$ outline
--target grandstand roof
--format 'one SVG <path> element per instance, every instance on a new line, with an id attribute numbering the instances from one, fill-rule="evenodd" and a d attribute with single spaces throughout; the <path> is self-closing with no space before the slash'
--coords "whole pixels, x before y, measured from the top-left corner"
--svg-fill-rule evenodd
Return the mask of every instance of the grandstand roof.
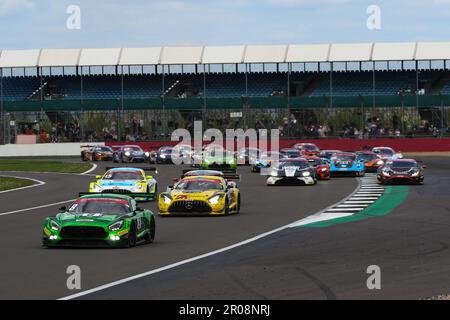
<path id="1" fill-rule="evenodd" d="M 251 63 L 293 63 L 326 62 L 377 61 L 426 60 L 450 60 L 450 42 L 412 42 L 408 43 L 370 43 L 336 44 L 294 45 L 256 45 L 222 46 L 170 47 L 137 48 L 59 49 L 7 50 L 2 50 L 0 54 L 0 68 L 47 67 L 53 67 L 137 65 L 169 65 L 192 64 L 228 64 Z"/>

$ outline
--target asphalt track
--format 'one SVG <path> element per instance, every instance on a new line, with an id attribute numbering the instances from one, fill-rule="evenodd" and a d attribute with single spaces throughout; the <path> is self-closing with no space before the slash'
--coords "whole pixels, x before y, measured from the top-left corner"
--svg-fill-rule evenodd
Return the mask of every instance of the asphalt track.
<path id="1" fill-rule="evenodd" d="M 450 292 L 450 253 L 448 249 L 450 242 L 450 160 L 446 158 L 429 158 L 425 186 L 411 186 L 407 201 L 386 216 L 324 228 L 291 228 L 232 250 L 87 295 L 81 299 L 356 299 L 415 299 Z M 219 249 L 304 218 L 350 195 L 357 185 L 356 178 L 340 178 L 311 187 L 265 187 L 263 177 L 249 172 L 249 168 L 239 168 L 243 178 L 240 184 L 243 202 L 241 215 L 215 218 L 157 218 L 156 243 L 131 249 L 65 249 L 47 250 L 40 247 L 41 225 L 43 218 L 54 213 L 60 205 L 6 215 L 1 213 L 73 199 L 79 190 L 85 190 L 92 176 L 20 173 L 20 175 L 46 181 L 46 185 L 21 191 L 0 194 L 0 255 L 0 299 L 55 299 L 78 293 L 66 287 L 68 265 L 79 265 L 82 271 L 82 291 Z M 370 265 L 379 265 L 382 273 L 382 290 L 368 290 L 366 286 L 366 268 Z M 171 166 L 159 166 L 158 180 L 161 191 L 180 173 L 182 168 Z M 156 203 L 144 205 L 156 211 Z M 93 174 L 102 172 L 103 163 Z"/>

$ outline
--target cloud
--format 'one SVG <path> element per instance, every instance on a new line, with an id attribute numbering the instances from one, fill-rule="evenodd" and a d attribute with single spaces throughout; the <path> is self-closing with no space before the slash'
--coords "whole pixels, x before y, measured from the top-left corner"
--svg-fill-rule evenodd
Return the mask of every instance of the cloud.
<path id="1" fill-rule="evenodd" d="M 35 3 L 31 0 L 0 0 L 0 15 L 4 16 L 12 13 L 19 12 L 23 10 L 30 10 L 34 8 L 35 7 Z"/>

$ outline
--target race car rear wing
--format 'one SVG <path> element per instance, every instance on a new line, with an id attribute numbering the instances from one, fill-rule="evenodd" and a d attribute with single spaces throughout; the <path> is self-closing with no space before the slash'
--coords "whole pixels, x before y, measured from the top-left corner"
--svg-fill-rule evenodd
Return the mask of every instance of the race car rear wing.
<path id="1" fill-rule="evenodd" d="M 229 169 L 209 170 L 197 170 L 187 169 L 183 169 L 182 174 L 182 178 L 183 178 L 190 172 L 194 172 L 199 171 L 197 172 L 206 171 L 214 171 L 219 172 L 222 174 L 217 174 L 217 176 L 220 176 L 225 179 L 230 180 L 240 180 L 240 175 L 238 174 L 237 173 L 236 169 Z M 214 176 L 214 174 L 210 174 L 213 176 Z"/>
<path id="2" fill-rule="evenodd" d="M 120 190 L 116 192 L 99 193 L 81 192 L 79 193 L 79 197 L 83 197 L 83 196 L 100 194 L 105 195 L 111 194 L 114 195 L 121 195 L 128 196 L 134 198 L 146 198 L 153 199 L 157 196 L 156 195 L 155 193 L 123 193 L 123 191 L 120 191 Z"/>
<path id="3" fill-rule="evenodd" d="M 158 173 L 158 169 L 155 167 L 141 167 L 143 168 L 135 167 L 129 167 L 123 166 L 125 167 L 107 167 L 105 168 L 105 172 L 113 169 L 128 168 L 132 168 L 141 169 L 145 171 L 146 172 L 155 172 L 156 174 Z"/>

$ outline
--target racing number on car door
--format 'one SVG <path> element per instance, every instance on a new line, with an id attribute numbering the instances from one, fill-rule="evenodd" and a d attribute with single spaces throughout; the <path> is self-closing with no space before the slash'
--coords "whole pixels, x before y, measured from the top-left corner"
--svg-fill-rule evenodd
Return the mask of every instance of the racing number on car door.
<path id="1" fill-rule="evenodd" d="M 137 221 L 137 229 L 140 230 L 142 229 L 142 217 L 138 217 L 140 218 L 137 218 L 136 223 Z"/>

